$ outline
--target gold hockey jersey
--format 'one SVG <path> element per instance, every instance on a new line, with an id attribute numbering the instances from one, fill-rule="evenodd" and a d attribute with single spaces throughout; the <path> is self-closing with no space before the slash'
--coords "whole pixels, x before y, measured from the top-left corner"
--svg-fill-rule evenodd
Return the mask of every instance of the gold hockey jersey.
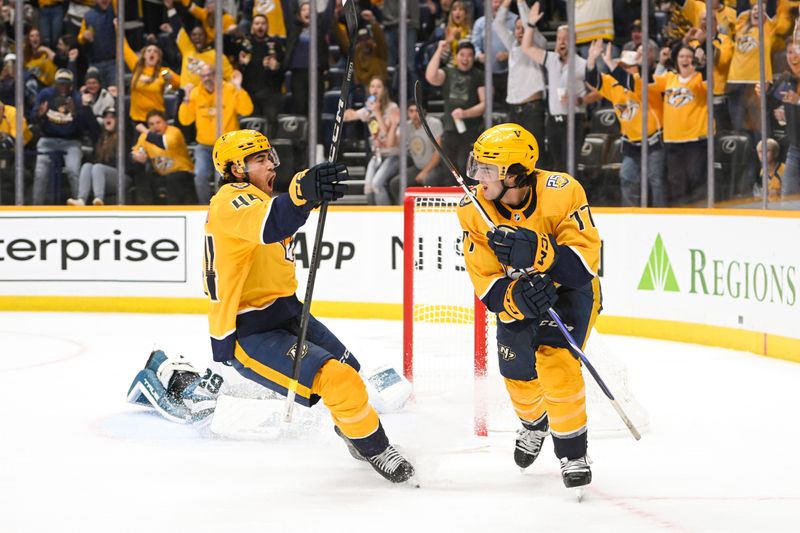
<path id="1" fill-rule="evenodd" d="M 224 361 L 232 358 L 238 317 L 246 313 L 267 309 L 278 299 L 291 296 L 293 301 L 298 284 L 296 277 L 292 235 L 306 222 L 308 210 L 294 205 L 286 193 L 273 198 L 249 183 L 230 183 L 222 186 L 219 191 L 211 200 L 205 227 L 205 242 L 203 266 L 205 291 L 209 299 L 209 325 L 215 361 Z"/>

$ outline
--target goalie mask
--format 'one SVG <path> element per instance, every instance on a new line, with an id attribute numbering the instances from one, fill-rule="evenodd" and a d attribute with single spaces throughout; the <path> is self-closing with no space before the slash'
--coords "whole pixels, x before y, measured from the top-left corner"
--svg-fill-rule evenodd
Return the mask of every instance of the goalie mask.
<path id="1" fill-rule="evenodd" d="M 266 136 L 257 130 L 237 130 L 222 135 L 215 142 L 212 155 L 215 168 L 220 173 L 223 182 L 235 181 L 230 169 L 235 165 L 244 175 L 244 181 L 249 181 L 245 159 L 251 155 L 262 152 L 267 152 L 268 157 L 276 169 L 280 164 L 278 154 L 272 146 Z"/>
<path id="2" fill-rule="evenodd" d="M 520 125 L 511 123 L 505 123 L 493 127 L 485 131 L 474 144 L 467 163 L 467 177 L 479 181 L 504 181 L 508 175 L 518 175 L 515 187 L 520 187 L 530 184 L 530 177 L 535 170 L 535 165 L 539 156 L 538 144 L 534 136 Z"/>

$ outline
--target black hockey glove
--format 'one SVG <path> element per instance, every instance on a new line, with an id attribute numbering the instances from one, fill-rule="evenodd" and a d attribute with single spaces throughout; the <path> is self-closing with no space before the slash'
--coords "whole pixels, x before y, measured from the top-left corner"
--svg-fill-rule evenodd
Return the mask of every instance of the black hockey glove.
<path id="1" fill-rule="evenodd" d="M 292 180 L 289 190 L 292 201 L 299 206 L 307 204 L 315 206 L 322 202 L 331 202 L 343 197 L 347 190 L 347 185 L 339 182 L 349 177 L 345 163 L 335 163 L 323 162 L 303 172 L 297 173 Z"/>
<path id="2" fill-rule="evenodd" d="M 537 318 L 547 312 L 557 301 L 556 289 L 550 277 L 546 274 L 532 276 L 528 278 L 520 278 L 509 285 L 504 298 L 504 308 L 510 315 L 519 320 L 526 318 Z"/>
<path id="3" fill-rule="evenodd" d="M 548 272 L 557 259 L 557 250 L 555 238 L 551 235 L 537 232 L 524 228 L 501 225 L 487 234 L 489 246 L 493 251 L 501 264 L 517 269 L 526 269 L 533 268 L 540 272 Z"/>

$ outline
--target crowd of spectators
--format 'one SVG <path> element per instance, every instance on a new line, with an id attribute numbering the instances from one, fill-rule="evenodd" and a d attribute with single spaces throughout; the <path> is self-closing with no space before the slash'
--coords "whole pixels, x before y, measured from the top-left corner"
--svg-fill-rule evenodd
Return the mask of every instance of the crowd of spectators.
<path id="1" fill-rule="evenodd" d="M 522 123 L 539 141 L 541 167 L 567 172 L 567 94 L 574 94 L 576 177 L 582 181 L 594 205 L 640 205 L 641 144 L 646 141 L 650 206 L 698 205 L 707 198 L 706 147 L 711 138 L 718 147 L 717 199 L 760 195 L 760 164 L 759 19 L 764 25 L 769 127 L 766 140 L 770 200 L 800 192 L 800 49 L 796 0 L 764 0 L 761 14 L 754 0 L 713 0 L 715 27 L 706 28 L 705 0 L 656 1 L 651 5 L 650 42 L 643 44 L 640 0 L 596 0 L 576 3 L 577 61 L 568 63 L 569 34 L 564 0 L 491 0 L 491 26 L 481 0 L 407 0 L 407 13 L 399 13 L 399 0 L 351 0 L 358 2 L 359 24 L 355 46 L 355 85 L 348 105 L 346 142 L 363 151 L 364 198 L 369 204 L 399 203 L 401 157 L 408 160 L 408 185 L 450 185 L 451 178 L 422 130 L 415 105 L 402 118 L 398 107 L 400 16 L 408 21 L 408 80 L 423 82 L 432 128 L 445 150 L 463 171 L 471 145 L 484 126 L 484 114 L 490 97 L 494 120 Z M 100 205 L 116 201 L 118 177 L 115 110 L 118 83 L 125 83 L 127 203 L 207 204 L 217 182 L 210 157 L 219 113 L 225 132 L 244 124 L 260 128 L 285 151 L 295 170 L 307 162 L 308 144 L 328 144 L 332 111 L 326 94 L 338 91 L 349 44 L 341 0 L 176 0 L 125 2 L 124 57 L 116 57 L 117 28 L 116 0 L 41 0 L 25 3 L 23 102 L 15 102 L 14 4 L 3 0 L 0 22 L 0 203 L 13 203 L 15 116 L 24 113 L 27 167 L 26 204 Z M 283 115 L 305 126 L 308 115 L 311 10 L 315 9 L 318 28 L 317 116 L 322 120 L 318 139 L 309 139 L 307 129 L 282 147 Z M 713 61 L 714 132 L 707 132 L 706 62 Z M 223 2 L 223 49 L 214 48 L 216 1 Z M 641 132 L 643 88 L 648 88 L 648 132 Z M 216 76 L 222 76 L 222 111 L 216 109 Z M 400 153 L 400 131 L 406 129 L 409 153 Z M 490 92 L 486 90 L 484 70 L 490 63 L 493 75 Z M 117 80 L 117 61 L 127 66 L 125 80 Z M 648 53 L 650 72 L 641 73 L 642 55 Z M 714 57 L 705 57 L 705 40 L 713 42 Z M 222 52 L 222 73 L 216 72 L 216 54 Z"/>

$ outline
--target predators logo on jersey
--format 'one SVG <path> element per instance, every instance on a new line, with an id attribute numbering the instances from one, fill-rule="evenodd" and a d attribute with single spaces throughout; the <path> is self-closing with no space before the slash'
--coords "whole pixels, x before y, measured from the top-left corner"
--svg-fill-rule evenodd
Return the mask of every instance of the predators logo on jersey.
<path id="1" fill-rule="evenodd" d="M 631 121 L 636 117 L 640 108 L 640 103 L 629 98 L 629 100 L 615 104 L 614 107 L 620 121 Z"/>
<path id="2" fill-rule="evenodd" d="M 156 171 L 160 174 L 165 174 L 169 173 L 173 166 L 174 162 L 172 158 L 163 156 L 158 156 L 151 159 L 151 163 Z"/>
<path id="3" fill-rule="evenodd" d="M 191 56 L 187 58 L 187 67 L 190 73 L 195 74 L 199 76 L 200 72 L 207 64 L 202 60 L 196 57 L 191 57 Z"/>
<path id="4" fill-rule="evenodd" d="M 742 53 L 746 53 L 750 52 L 754 50 L 758 47 L 758 41 L 752 36 L 748 34 L 744 35 L 737 36 L 736 41 L 736 48 L 738 52 Z"/>
<path id="5" fill-rule="evenodd" d="M 674 87 L 668 88 L 665 92 L 666 100 L 667 104 L 675 108 L 679 108 L 689 104 L 694 100 L 694 95 L 688 87 L 678 86 L 680 87 Z"/>
<path id="6" fill-rule="evenodd" d="M 559 174 L 555 174 L 548 177 L 546 183 L 546 187 L 552 189 L 561 189 L 569 184 L 569 180 L 566 176 Z"/>

